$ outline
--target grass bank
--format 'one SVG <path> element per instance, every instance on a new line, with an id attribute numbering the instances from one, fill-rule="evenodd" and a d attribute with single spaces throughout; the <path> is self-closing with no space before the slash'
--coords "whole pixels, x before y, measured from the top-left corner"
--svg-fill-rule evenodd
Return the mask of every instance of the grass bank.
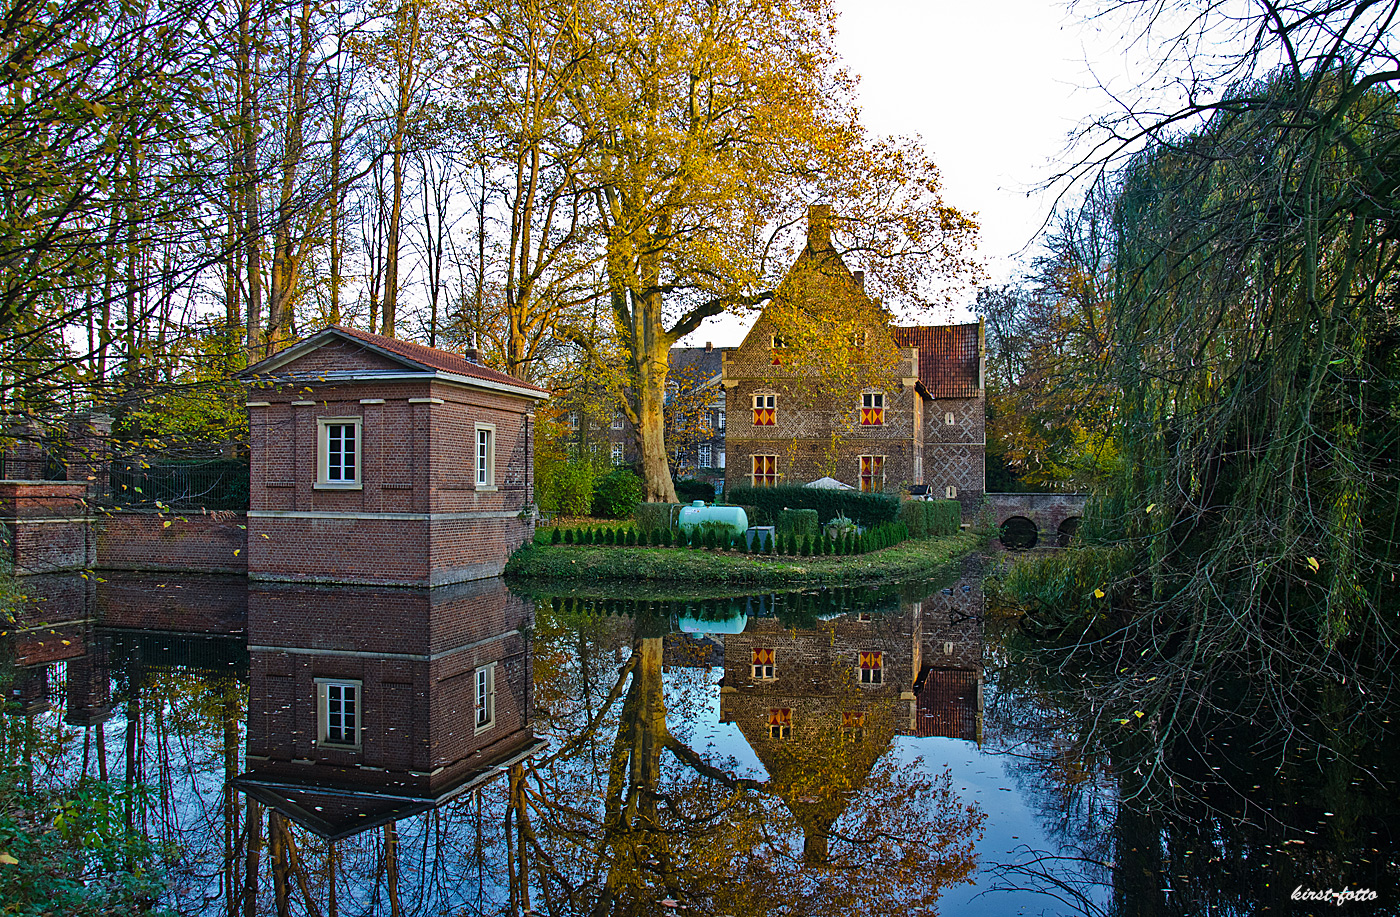
<path id="1" fill-rule="evenodd" d="M 695 583 L 708 586 L 729 585 L 782 586 L 867 582 L 929 574 L 979 547 L 979 536 L 964 532 L 954 535 L 906 541 L 890 548 L 854 556 L 796 557 L 719 552 L 683 548 L 540 545 L 523 547 L 510 558 L 504 574 L 510 579 L 599 582 Z"/>

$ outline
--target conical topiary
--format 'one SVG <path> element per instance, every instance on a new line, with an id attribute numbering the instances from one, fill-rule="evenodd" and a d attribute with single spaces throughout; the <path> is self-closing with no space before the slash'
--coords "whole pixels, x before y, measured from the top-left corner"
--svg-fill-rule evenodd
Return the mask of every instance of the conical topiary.
<path id="1" fill-rule="evenodd" d="M 564 543 L 570 545 L 575 544 L 574 531 L 571 529 L 564 532 Z"/>
<path id="2" fill-rule="evenodd" d="M 812 556 L 812 545 L 810 536 L 803 536 L 803 537 L 800 547 L 800 552 L 801 556 L 808 557 Z"/>
<path id="3" fill-rule="evenodd" d="M 562 536 L 560 531 L 557 527 L 552 530 L 551 540 L 551 544 L 557 545 L 562 543 Z"/>

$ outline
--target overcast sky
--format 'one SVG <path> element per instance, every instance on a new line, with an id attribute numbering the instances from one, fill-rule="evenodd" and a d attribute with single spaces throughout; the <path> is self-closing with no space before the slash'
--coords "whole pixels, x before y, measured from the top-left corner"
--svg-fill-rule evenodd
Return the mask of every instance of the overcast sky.
<path id="1" fill-rule="evenodd" d="M 1036 187 L 1050 176 L 1065 149 L 1069 133 L 1090 114 L 1104 108 L 1106 97 L 1094 87 L 1096 78 L 1114 80 L 1122 75 L 1122 38 L 1082 25 L 1059 4 L 1033 0 L 1001 0 L 990 4 L 929 0 L 836 0 L 841 12 L 836 46 L 849 70 L 861 77 L 859 93 L 864 122 L 871 133 L 919 135 L 941 170 L 947 203 L 978 214 L 983 233 L 979 253 L 995 283 L 1014 276 L 1018 258 L 1040 226 L 1052 201 Z M 735 346 L 749 322 L 727 317 L 708 321 L 687 343 Z M 969 301 L 961 319 L 972 315 Z"/>

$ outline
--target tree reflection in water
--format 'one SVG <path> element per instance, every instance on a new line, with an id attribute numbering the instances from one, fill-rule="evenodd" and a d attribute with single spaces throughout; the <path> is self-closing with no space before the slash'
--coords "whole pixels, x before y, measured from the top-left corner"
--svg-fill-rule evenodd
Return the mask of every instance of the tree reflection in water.
<path id="1" fill-rule="evenodd" d="M 1175 915 L 1333 912 L 1338 908 L 1300 905 L 1291 897 L 1296 889 L 1370 889 L 1377 900 L 1345 904 L 1347 914 L 1392 914 L 1400 894 L 1400 751 L 1392 699 L 1354 692 L 1339 681 L 1292 673 L 1283 681 L 1231 659 L 1219 661 L 1209 680 L 1181 672 L 1164 688 L 1156 675 L 1143 676 L 1112 644 L 1101 657 L 1084 651 L 1070 654 L 994 612 L 990 619 L 1005 630 L 990 641 L 1008 649 L 995 673 L 996 698 L 988 714 L 988 745 L 1018 758 L 1013 772 L 1064 850 L 1021 850 L 1017 859 L 996 865 L 997 888 L 1028 888 L 1057 896 L 1074 912 L 1095 915 Z M 1109 713 L 1106 699 L 1132 690 L 1134 680 L 1141 689 L 1179 694 L 1181 718 Z"/>
<path id="2" fill-rule="evenodd" d="M 922 708 L 919 605 L 888 593 L 827 591 L 796 599 L 725 600 L 753 610 L 751 638 L 777 646 L 792 699 L 779 701 L 772 685 L 733 684 L 749 671 L 748 643 L 731 633 L 744 658 L 726 664 L 716 639 L 682 634 L 688 612 L 658 603 L 631 603 L 629 617 L 524 601 L 497 583 L 433 591 L 256 587 L 251 596 L 235 582 L 112 579 L 97 586 L 65 618 L 65 676 L 50 658 L 19 645 L 10 688 L 23 705 L 6 710 L 0 753 L 31 780 L 63 797 L 92 782 L 153 788 L 125 796 L 115 831 L 155 843 L 123 848 L 168 859 L 125 863 L 125 869 L 164 868 L 163 902 L 179 914 L 257 915 L 426 914 L 658 914 L 672 901 L 682 913 L 743 914 L 932 913 L 942 889 L 970 878 L 984 815 L 955 796 L 948 776 L 899 756 L 895 736 L 917 734 L 920 717 L 968 725 L 981 711 L 934 714 Z M 354 749 L 327 742 L 316 686 L 329 678 L 361 685 L 363 739 Z M 689 739 L 699 722 L 714 724 L 717 695 L 722 715 L 752 747 L 762 771 Z M 473 728 L 474 674 L 494 665 L 494 723 Z M 786 737 L 775 740 L 754 713 L 780 703 L 794 711 Z M 856 646 L 882 647 L 883 680 L 862 685 Z M 335 608 L 356 608 L 355 616 L 328 627 Z"/>

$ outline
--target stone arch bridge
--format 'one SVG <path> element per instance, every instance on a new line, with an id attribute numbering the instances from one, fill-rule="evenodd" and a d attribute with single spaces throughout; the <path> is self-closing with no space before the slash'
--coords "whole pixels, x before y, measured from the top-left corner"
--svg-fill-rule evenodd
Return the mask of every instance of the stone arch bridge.
<path id="1" fill-rule="evenodd" d="M 985 500 L 992 510 L 994 523 L 1000 533 L 1003 545 L 1010 548 L 1030 548 L 1039 545 L 1064 546 L 1075 533 L 1084 510 L 1088 495 L 1083 493 L 985 493 Z"/>

